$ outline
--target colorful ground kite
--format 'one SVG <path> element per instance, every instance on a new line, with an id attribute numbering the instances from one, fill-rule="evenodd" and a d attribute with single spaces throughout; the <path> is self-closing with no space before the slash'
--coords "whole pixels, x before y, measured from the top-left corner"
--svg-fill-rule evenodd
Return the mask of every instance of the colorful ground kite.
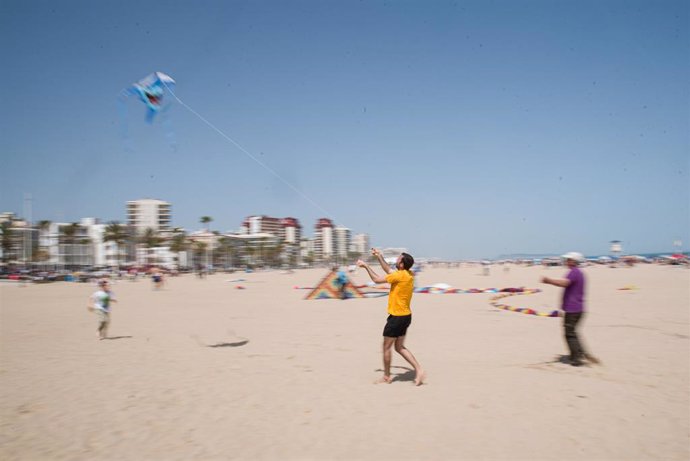
<path id="1" fill-rule="evenodd" d="M 352 284 L 349 278 L 345 277 L 345 284 L 342 283 L 343 279 L 339 275 L 338 271 L 332 271 L 322 279 L 322 280 L 304 299 L 339 299 L 364 298 L 365 294 Z"/>

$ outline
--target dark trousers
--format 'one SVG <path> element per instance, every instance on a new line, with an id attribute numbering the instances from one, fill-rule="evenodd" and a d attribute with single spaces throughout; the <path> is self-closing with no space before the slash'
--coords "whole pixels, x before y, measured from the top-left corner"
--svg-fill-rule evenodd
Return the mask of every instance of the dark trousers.
<path id="1" fill-rule="evenodd" d="M 583 317 L 584 313 L 565 313 L 564 320 L 564 331 L 565 337 L 570 353 L 570 359 L 575 362 L 579 361 L 584 357 L 585 351 L 579 340 L 577 333 L 577 325 Z"/>

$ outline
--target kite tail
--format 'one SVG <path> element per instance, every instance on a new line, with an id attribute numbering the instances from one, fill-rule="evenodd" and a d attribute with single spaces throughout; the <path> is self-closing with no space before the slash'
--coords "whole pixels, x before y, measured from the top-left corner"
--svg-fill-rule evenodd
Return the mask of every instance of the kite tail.
<path id="1" fill-rule="evenodd" d="M 152 109 L 154 108 L 149 107 L 146 114 L 146 119 L 145 119 L 147 123 L 152 124 L 153 122 L 153 120 L 157 112 L 157 110 Z"/>

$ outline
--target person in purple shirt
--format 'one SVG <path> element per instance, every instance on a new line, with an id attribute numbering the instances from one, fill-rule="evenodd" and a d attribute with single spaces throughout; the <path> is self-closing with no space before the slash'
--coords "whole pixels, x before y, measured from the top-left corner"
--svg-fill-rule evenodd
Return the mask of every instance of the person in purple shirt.
<path id="1" fill-rule="evenodd" d="M 562 304 L 561 308 L 564 312 L 564 334 L 570 353 L 570 364 L 574 366 L 581 366 L 583 358 L 593 363 L 599 363 L 598 359 L 587 353 L 582 345 L 577 334 L 577 326 L 584 314 L 585 310 L 584 300 L 585 284 L 585 278 L 583 273 L 578 267 L 584 260 L 583 254 L 575 252 L 571 252 L 562 256 L 570 270 L 567 274 L 565 279 L 555 279 L 544 276 L 541 280 L 542 283 L 558 286 L 564 288 Z"/>

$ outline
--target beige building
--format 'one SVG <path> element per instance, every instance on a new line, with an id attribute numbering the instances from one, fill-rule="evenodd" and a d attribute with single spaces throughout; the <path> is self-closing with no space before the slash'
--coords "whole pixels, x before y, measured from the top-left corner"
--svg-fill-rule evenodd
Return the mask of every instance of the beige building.
<path id="1" fill-rule="evenodd" d="M 371 248 L 369 235 L 364 233 L 360 234 L 357 234 L 352 238 L 351 251 L 355 253 L 359 253 L 361 255 L 368 255 L 370 252 L 370 248 Z"/>
<path id="2" fill-rule="evenodd" d="M 319 218 L 315 226 L 314 239 L 314 248 L 315 258 L 318 260 L 330 260 L 333 256 L 335 251 L 334 238 L 334 226 L 332 221 L 327 218 Z"/>
<path id="3" fill-rule="evenodd" d="M 171 204 L 164 201 L 153 199 L 142 199 L 127 202 L 127 224 L 135 229 L 137 234 L 141 235 L 149 228 L 159 233 L 164 233 L 171 230 Z"/>
<path id="4" fill-rule="evenodd" d="M 347 258 L 351 243 L 351 233 L 350 229 L 341 226 L 334 228 L 334 253 L 340 258 Z"/>

